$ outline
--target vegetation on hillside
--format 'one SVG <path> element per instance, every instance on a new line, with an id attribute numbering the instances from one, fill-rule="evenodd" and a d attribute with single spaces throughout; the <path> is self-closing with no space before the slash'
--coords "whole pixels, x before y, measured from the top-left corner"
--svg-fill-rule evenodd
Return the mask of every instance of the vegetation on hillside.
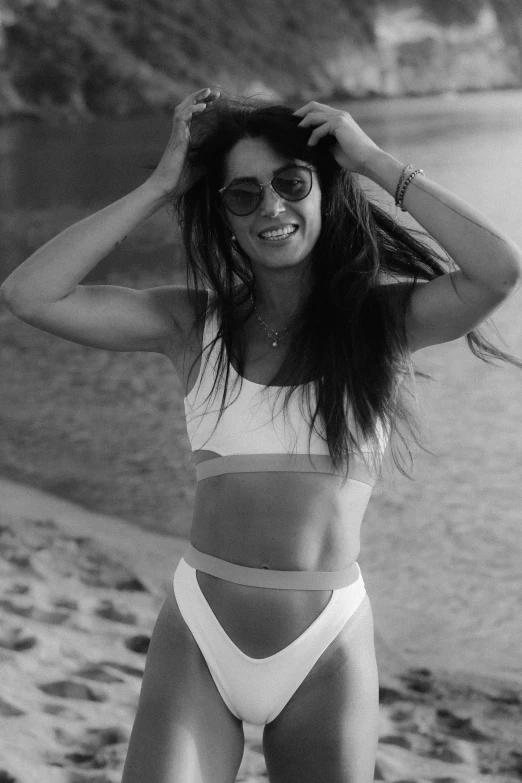
<path id="1" fill-rule="evenodd" d="M 417 10 L 424 19 L 439 25 L 474 25 L 485 7 L 495 11 L 507 49 L 522 51 L 522 9 L 518 0 L 320 0 L 190 0 L 64 0 L 4 0 L 0 10 L 0 115 L 25 114 L 72 117 L 104 114 L 123 115 L 169 106 L 188 91 L 204 84 L 220 84 L 237 93 L 272 92 L 283 97 L 310 98 L 338 93 L 364 95 L 379 92 L 382 66 L 375 25 L 380 12 Z M 421 39 L 421 48 L 430 45 Z"/>

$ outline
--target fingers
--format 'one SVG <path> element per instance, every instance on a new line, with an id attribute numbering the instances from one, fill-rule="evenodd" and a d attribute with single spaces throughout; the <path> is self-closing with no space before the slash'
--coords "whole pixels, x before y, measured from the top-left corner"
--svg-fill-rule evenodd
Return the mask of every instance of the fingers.
<path id="1" fill-rule="evenodd" d="M 330 134 L 332 130 L 330 123 L 325 123 L 320 126 L 314 129 L 309 138 L 307 144 L 310 146 L 314 146 L 322 138 Z"/>
<path id="2" fill-rule="evenodd" d="M 312 111 L 324 111 L 333 112 L 338 111 L 329 106 L 313 101 L 310 102 L 292 113 L 296 116 L 303 117 L 307 114 Z"/>
<path id="3" fill-rule="evenodd" d="M 310 112 L 299 122 L 298 127 L 306 127 L 327 121 L 331 120 L 334 117 L 341 116 L 342 112 L 334 110 L 332 112 L 312 111 Z"/>
<path id="4" fill-rule="evenodd" d="M 221 93 L 219 91 L 206 87 L 188 95 L 181 103 L 176 106 L 175 113 L 183 119 L 188 120 L 194 111 L 199 112 L 203 111 L 207 106 L 210 103 L 219 98 Z"/>

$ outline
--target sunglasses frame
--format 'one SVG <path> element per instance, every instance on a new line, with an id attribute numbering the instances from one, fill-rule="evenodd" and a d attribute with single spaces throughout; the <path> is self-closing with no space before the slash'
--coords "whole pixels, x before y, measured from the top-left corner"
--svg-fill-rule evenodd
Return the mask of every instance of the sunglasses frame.
<path id="1" fill-rule="evenodd" d="M 263 192 L 265 188 L 271 189 L 277 197 L 290 202 L 297 202 L 305 199 L 310 193 L 313 187 L 313 172 L 317 170 L 311 166 L 303 164 L 290 164 L 281 170 L 274 176 L 270 182 L 266 183 L 258 183 L 260 182 L 251 183 L 256 185 L 258 189 L 258 203 L 248 212 L 239 214 L 230 209 L 225 200 L 223 193 L 235 185 L 226 186 L 218 190 L 224 206 L 227 210 L 236 216 L 244 217 L 253 214 L 262 202 L 263 196 Z M 306 169 L 310 174 L 310 187 L 307 193 L 303 196 L 294 199 L 281 195 L 273 185 L 273 182 L 286 171 L 290 169 Z"/>

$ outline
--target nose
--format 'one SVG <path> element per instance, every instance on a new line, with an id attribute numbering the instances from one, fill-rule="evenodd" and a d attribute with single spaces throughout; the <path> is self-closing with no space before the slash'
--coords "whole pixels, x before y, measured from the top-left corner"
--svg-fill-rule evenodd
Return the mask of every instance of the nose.
<path id="1" fill-rule="evenodd" d="M 274 217 L 285 210 L 284 201 L 276 192 L 271 185 L 270 185 L 263 188 L 263 198 L 261 206 L 261 214 L 265 216 Z"/>

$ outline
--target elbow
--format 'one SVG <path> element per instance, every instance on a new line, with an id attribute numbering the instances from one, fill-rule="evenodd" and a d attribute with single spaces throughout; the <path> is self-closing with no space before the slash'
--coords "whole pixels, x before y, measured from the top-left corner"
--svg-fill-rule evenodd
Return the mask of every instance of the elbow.
<path id="1" fill-rule="evenodd" d="M 16 316 L 23 320 L 24 316 L 26 316 L 29 310 L 28 303 L 23 301 L 22 297 L 18 295 L 11 289 L 4 284 L 0 288 L 0 302 Z"/>
<path id="2" fill-rule="evenodd" d="M 519 286 L 522 280 L 522 252 L 518 247 L 514 247 L 513 251 L 505 261 L 502 266 L 498 271 L 496 278 L 495 290 L 506 297 L 511 295 Z"/>
<path id="3" fill-rule="evenodd" d="M 504 283 L 508 294 L 512 293 L 520 286 L 522 279 L 522 252 L 517 247 L 517 251 L 514 255 L 512 264 L 508 269 L 504 278 Z"/>

